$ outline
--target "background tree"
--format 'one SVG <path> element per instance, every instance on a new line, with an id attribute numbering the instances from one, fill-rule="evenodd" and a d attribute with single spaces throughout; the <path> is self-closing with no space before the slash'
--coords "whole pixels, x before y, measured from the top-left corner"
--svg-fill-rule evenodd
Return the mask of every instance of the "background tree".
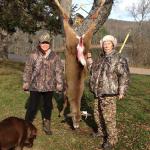
<path id="1" fill-rule="evenodd" d="M 138 2 L 140 3 L 134 3 L 130 9 L 129 10 L 130 13 L 134 19 L 136 21 L 140 23 L 141 23 L 146 20 L 149 20 L 150 18 L 150 0 L 142 0 L 140 1 Z"/>
<path id="2" fill-rule="evenodd" d="M 40 29 L 45 29 L 49 30 L 52 34 L 57 34 L 62 32 L 61 23 L 60 19 L 57 13 L 55 6 L 48 0 L 12 0 L 14 1 L 8 0 L 0 0 L 0 32 L 0 40 L 2 44 L 1 43 L 0 50 L 0 57 L 3 58 L 7 58 L 8 49 L 7 47 L 9 40 L 8 36 L 16 31 L 16 28 L 18 28 L 25 32 L 32 33 L 33 33 Z"/>
<path id="3" fill-rule="evenodd" d="M 0 32 L 0 40 L 2 44 L 3 42 L 5 46 L 1 45 L 0 48 L 0 57 L 4 57 L 4 50 L 5 48 L 5 53 L 7 53 L 8 48 L 6 47 L 9 40 L 8 35 L 13 33 L 16 31 L 16 27 L 20 29 L 24 32 L 33 33 L 40 29 L 45 29 L 49 30 L 52 34 L 55 34 L 62 33 L 62 29 L 60 16 L 59 16 L 55 5 L 53 0 L 12 0 L 14 1 L 8 0 L 0 0 L 0 27 L 3 32 Z M 81 26 L 77 29 L 78 34 L 83 34 L 84 32 L 93 21 L 97 23 L 97 27 L 96 31 L 98 31 L 101 26 L 103 25 L 107 18 L 110 13 L 113 2 L 113 0 L 107 0 L 107 3 L 103 6 L 101 8 L 99 12 L 98 13 L 98 17 L 91 19 L 92 14 L 99 8 L 99 4 L 101 3 L 101 0 L 94 0 L 92 9 L 91 10 Z M 72 0 L 62 0 L 61 3 L 64 8 L 69 12 L 70 7 Z M 7 34 L 2 34 L 5 33 Z"/>
<path id="4" fill-rule="evenodd" d="M 136 65 L 140 64 L 144 66 L 149 66 L 150 64 L 150 58 L 149 60 L 150 52 L 149 48 L 150 46 L 149 40 L 150 38 L 150 29 L 149 31 L 150 25 L 150 0 L 142 0 L 138 2 L 140 3 L 134 3 L 130 9 L 129 10 L 130 13 L 136 22 L 136 26 L 132 29 L 132 37 L 131 35 L 132 43 L 132 56 L 134 60 L 133 59 L 134 64 L 132 65 Z"/>
<path id="5" fill-rule="evenodd" d="M 56 33 L 57 33 L 61 31 L 60 21 L 55 8 L 53 4 L 48 0 L 16 0 L 12 1 L 8 0 L 1 0 L 0 7 L 0 27 L 9 32 L 9 33 L 14 32 L 16 27 L 20 28 L 22 31 L 27 32 L 33 33 L 41 28 L 48 28 L 51 32 Z"/>

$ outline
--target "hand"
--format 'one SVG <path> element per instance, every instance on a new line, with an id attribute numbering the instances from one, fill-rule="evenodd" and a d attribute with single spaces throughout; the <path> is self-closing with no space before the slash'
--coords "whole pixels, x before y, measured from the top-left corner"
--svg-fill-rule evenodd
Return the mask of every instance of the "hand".
<path id="1" fill-rule="evenodd" d="M 93 61 L 91 53 L 88 53 L 87 56 L 87 64 L 90 65 L 94 62 Z"/>
<path id="2" fill-rule="evenodd" d="M 61 84 L 57 84 L 56 86 L 56 90 L 59 92 L 61 92 L 63 89 Z"/>
<path id="3" fill-rule="evenodd" d="M 90 65 L 94 62 L 93 61 L 92 58 L 87 58 L 87 64 Z"/>
<path id="4" fill-rule="evenodd" d="M 91 58 L 92 57 L 91 53 L 88 53 L 87 56 L 87 58 Z"/>
<path id="5" fill-rule="evenodd" d="M 24 83 L 22 88 L 23 88 L 24 91 L 29 91 L 29 84 L 28 83 Z"/>
<path id="6" fill-rule="evenodd" d="M 124 98 L 124 96 L 125 95 L 121 94 L 118 96 L 119 100 L 120 100 Z"/>

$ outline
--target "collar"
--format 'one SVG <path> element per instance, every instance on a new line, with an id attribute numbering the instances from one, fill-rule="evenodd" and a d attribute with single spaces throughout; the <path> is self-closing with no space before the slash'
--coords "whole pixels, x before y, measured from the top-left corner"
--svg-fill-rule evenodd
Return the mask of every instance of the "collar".
<path id="1" fill-rule="evenodd" d="M 48 57 L 52 50 L 50 49 L 49 48 L 45 54 L 41 51 L 39 51 L 41 56 L 44 58 L 47 58 Z"/>
<path id="2" fill-rule="evenodd" d="M 105 57 L 110 57 L 116 52 L 113 48 L 112 52 L 107 54 L 106 52 Z"/>
<path id="3" fill-rule="evenodd" d="M 51 49 L 50 49 L 46 52 L 46 54 L 42 56 L 45 58 L 47 58 L 51 52 Z"/>

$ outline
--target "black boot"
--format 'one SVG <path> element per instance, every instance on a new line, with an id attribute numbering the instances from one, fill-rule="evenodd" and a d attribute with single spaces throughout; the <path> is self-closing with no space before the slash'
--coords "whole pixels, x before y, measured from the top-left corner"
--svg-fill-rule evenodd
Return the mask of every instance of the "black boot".
<path id="1" fill-rule="evenodd" d="M 48 135 L 52 135 L 51 126 L 51 121 L 47 119 L 43 119 L 43 131 Z"/>
<path id="2" fill-rule="evenodd" d="M 94 132 L 92 134 L 91 132 L 91 136 L 94 138 L 101 137 L 104 137 L 102 136 L 104 135 L 99 132 Z"/>
<path id="3" fill-rule="evenodd" d="M 102 145 L 103 150 L 113 150 L 113 146 L 108 142 L 104 142 Z"/>

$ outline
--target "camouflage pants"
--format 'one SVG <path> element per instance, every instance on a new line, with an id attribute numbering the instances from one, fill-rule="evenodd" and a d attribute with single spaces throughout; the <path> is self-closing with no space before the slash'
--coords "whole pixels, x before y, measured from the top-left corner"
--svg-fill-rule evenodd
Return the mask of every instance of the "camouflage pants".
<path id="1" fill-rule="evenodd" d="M 116 144 L 118 140 L 117 137 L 116 120 L 116 98 L 115 96 L 113 97 L 101 97 L 95 100 L 94 113 L 95 120 L 98 126 L 98 131 L 102 136 L 103 134 L 104 140 L 110 141 L 109 142 L 114 145 Z"/>

